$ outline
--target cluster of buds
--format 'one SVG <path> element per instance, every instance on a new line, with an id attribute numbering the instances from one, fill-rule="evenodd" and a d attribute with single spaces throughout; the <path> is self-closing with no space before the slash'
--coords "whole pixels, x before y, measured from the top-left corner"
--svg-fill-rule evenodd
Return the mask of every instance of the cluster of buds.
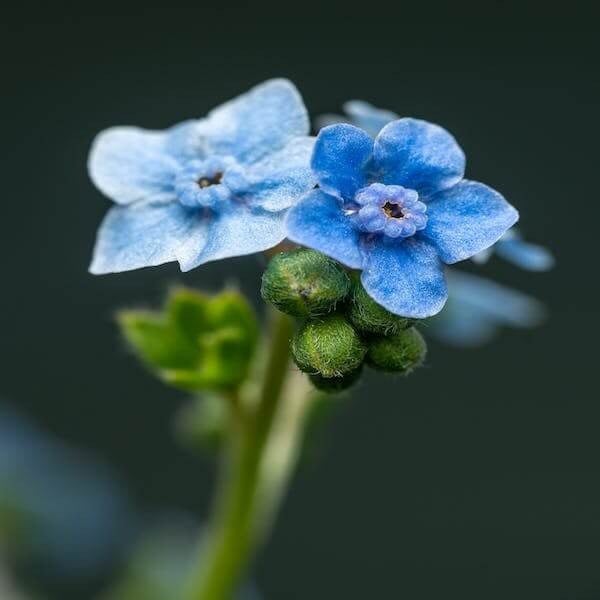
<path id="1" fill-rule="evenodd" d="M 415 327 L 415 321 L 392 314 L 372 300 L 361 285 L 359 277 L 328 257 L 313 250 L 301 248 L 277 254 L 270 262 L 263 276 L 261 290 L 264 300 L 283 312 L 299 319 L 300 323 L 292 341 L 292 353 L 297 366 L 310 377 L 314 385 L 323 391 L 334 392 L 340 391 L 354 384 L 359 378 L 365 363 L 373 369 L 406 375 L 423 363 L 426 352 L 426 343 Z"/>

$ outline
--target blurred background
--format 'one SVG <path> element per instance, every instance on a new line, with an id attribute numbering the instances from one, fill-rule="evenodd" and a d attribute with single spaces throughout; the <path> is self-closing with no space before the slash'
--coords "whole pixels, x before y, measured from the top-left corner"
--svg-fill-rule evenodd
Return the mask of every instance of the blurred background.
<path id="1" fill-rule="evenodd" d="M 345 100 L 358 97 L 391 110 L 441 123 L 457 137 L 468 157 L 468 175 L 500 190 L 521 211 L 521 230 L 529 240 L 552 247 L 558 261 L 554 272 L 532 275 L 493 258 L 485 268 L 466 267 L 542 299 L 550 313 L 544 325 L 534 330 L 503 330 L 494 342 L 479 349 L 458 349 L 431 342 L 427 366 L 406 380 L 369 376 L 352 396 L 339 403 L 318 450 L 297 476 L 272 540 L 256 565 L 254 583 L 266 599 L 461 598 L 600 599 L 600 406 L 595 388 L 599 315 L 597 253 L 599 135 L 598 14 L 594 3 L 570 2 L 553 9 L 546 4 L 497 2 L 464 5 L 432 3 L 325 7 L 216 4 L 105 13 L 67 14 L 29 5 L 27 14 L 5 17 L 0 38 L 3 89 L 0 316 L 0 533 L 0 599 L 20 598 L 11 586 L 50 600 L 98 598 L 123 571 L 128 551 L 140 544 L 140 531 L 191 530 L 208 511 L 214 476 L 212 462 L 180 446 L 172 435 L 171 418 L 187 398 L 150 378 L 124 348 L 112 319 L 116 307 L 158 304 L 171 284 L 182 283 L 216 291 L 234 281 L 257 303 L 262 262 L 255 257 L 216 262 L 182 276 L 175 265 L 96 278 L 86 273 L 97 228 L 110 203 L 87 180 L 86 157 L 93 135 L 106 127 L 125 123 L 158 129 L 198 115 L 269 77 L 286 76 L 297 84 L 312 115 L 338 111 Z"/>

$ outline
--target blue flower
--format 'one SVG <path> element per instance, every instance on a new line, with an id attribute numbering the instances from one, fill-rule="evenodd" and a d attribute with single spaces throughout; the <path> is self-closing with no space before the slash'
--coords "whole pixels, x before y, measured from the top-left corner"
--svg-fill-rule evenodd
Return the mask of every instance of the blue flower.
<path id="1" fill-rule="evenodd" d="M 449 300 L 444 310 L 428 322 L 426 333 L 450 345 L 467 347 L 482 345 L 491 339 L 500 327 L 528 328 L 538 325 L 543 321 L 546 311 L 540 302 L 522 293 L 489 280 L 480 277 L 449 269 L 446 273 L 449 291 Z"/>
<path id="2" fill-rule="evenodd" d="M 321 130 L 316 142 L 311 162 L 319 185 L 289 211 L 287 221 L 288 237 L 293 241 L 323 252 L 351 268 L 362 270 L 361 282 L 373 299 L 393 313 L 414 318 L 424 318 L 439 313 L 447 298 L 443 263 L 450 264 L 469 258 L 496 242 L 518 220 L 518 213 L 499 193 L 483 184 L 463 179 L 465 164 L 464 154 L 452 136 L 439 126 L 421 120 L 402 118 L 386 125 L 374 140 L 365 131 L 348 124 L 331 125 Z"/>
<path id="3" fill-rule="evenodd" d="M 270 80 L 214 110 L 204 119 L 187 121 L 164 131 L 152 131 L 131 127 L 115 127 L 102 132 L 94 141 L 89 160 L 90 176 L 97 187 L 117 204 L 109 212 L 100 228 L 90 270 L 96 274 L 124 271 L 177 260 L 184 272 L 205 262 L 262 251 L 277 245 L 285 236 L 283 220 L 286 210 L 305 192 L 315 186 L 308 162 L 315 139 L 308 136 L 309 120 L 301 98 L 295 87 L 287 80 Z"/>
<path id="4" fill-rule="evenodd" d="M 550 250 L 542 246 L 525 241 L 517 229 L 513 228 L 505 233 L 496 244 L 473 256 L 472 260 L 479 264 L 484 264 L 494 254 L 522 269 L 541 272 L 552 269 L 556 262 Z M 394 112 L 376 107 L 362 100 L 350 100 L 343 104 L 344 115 L 327 114 L 316 117 L 315 124 L 317 130 L 334 123 L 348 122 L 363 129 L 374 138 L 384 126 L 400 117 Z"/>

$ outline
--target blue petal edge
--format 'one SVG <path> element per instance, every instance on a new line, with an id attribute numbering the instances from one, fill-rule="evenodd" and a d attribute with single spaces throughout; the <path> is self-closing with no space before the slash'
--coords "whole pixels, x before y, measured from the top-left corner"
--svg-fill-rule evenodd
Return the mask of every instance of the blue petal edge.
<path id="1" fill-rule="evenodd" d="M 425 197 L 440 190 L 448 188 L 459 182 L 464 174 L 466 158 L 463 152 L 453 136 L 440 126 L 421 120 L 409 118 L 403 118 L 387 124 L 376 137 L 374 147 L 374 164 L 382 182 L 388 184 L 398 184 L 418 191 L 421 196 Z"/>
<path id="2" fill-rule="evenodd" d="M 174 199 L 173 179 L 178 167 L 177 160 L 164 150 L 168 135 L 164 132 L 146 130 L 134 127 L 113 127 L 98 134 L 93 142 L 88 161 L 88 169 L 91 179 L 99 190 L 115 202 L 121 204 L 128 204 L 139 201 L 158 202 Z"/>
<path id="3" fill-rule="evenodd" d="M 103 274 L 119 272 L 157 265 L 177 260 L 181 245 L 194 243 L 197 255 L 206 241 L 206 221 L 199 216 L 192 213 L 176 202 L 163 204 L 137 204 L 129 206 L 117 206 L 110 209 L 99 229 L 90 270 L 92 274 Z"/>
<path id="4" fill-rule="evenodd" d="M 373 139 L 364 131 L 350 124 L 335 124 L 323 128 L 318 134 L 311 163 L 321 188 L 326 192 L 343 198 L 351 201 L 356 191 L 367 183 L 368 169 L 371 161 L 373 149 Z"/>
<path id="5" fill-rule="evenodd" d="M 316 185 L 316 179 L 310 167 L 310 159 L 315 141 L 315 137 L 298 137 L 289 142 L 283 149 L 268 156 L 259 162 L 239 171 L 226 172 L 223 182 L 230 188 L 237 197 L 253 206 L 276 212 L 286 209 L 299 201 L 302 196 Z"/>
<path id="6" fill-rule="evenodd" d="M 279 150 L 295 137 L 308 135 L 310 127 L 309 118 L 300 93 L 292 83 L 285 79 L 272 79 L 255 86 L 249 91 L 227 102 L 211 111 L 202 125 L 202 132 L 206 136 L 208 153 L 233 156 L 244 164 L 250 164 L 275 151 Z"/>
<path id="7" fill-rule="evenodd" d="M 196 246 L 188 243 L 178 251 L 177 257 L 182 271 L 188 271 L 202 264 L 226 258 L 251 254 L 267 250 L 275 246 L 285 239 L 284 212 L 277 213 L 255 209 L 232 203 L 231 207 L 218 214 L 210 221 L 205 244 Z"/>
<path id="8" fill-rule="evenodd" d="M 435 246 L 442 260 L 450 264 L 469 258 L 492 245 L 511 227 L 515 224 L 519 216 L 515 208 L 508 203 L 500 193 L 478 182 L 464 180 L 455 186 L 436 194 L 429 200 L 427 213 L 428 217 L 427 227 L 417 235 Z"/>

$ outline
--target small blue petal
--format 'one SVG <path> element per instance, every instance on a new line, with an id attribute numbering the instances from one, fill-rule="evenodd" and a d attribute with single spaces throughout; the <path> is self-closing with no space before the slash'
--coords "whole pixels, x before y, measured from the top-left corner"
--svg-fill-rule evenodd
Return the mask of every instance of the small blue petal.
<path id="1" fill-rule="evenodd" d="M 425 318 L 437 314 L 443 307 L 447 297 L 446 285 L 442 265 L 434 248 L 422 241 L 412 238 L 401 241 L 388 241 L 383 238 L 376 238 L 365 244 L 366 263 L 361 279 L 366 290 L 375 301 L 393 313 L 410 318 Z"/>
<path id="2" fill-rule="evenodd" d="M 345 213 L 338 199 L 319 190 L 314 190 L 305 196 L 298 204 L 291 208 L 287 216 L 286 225 L 288 238 L 297 243 L 319 251 L 337 260 L 350 268 L 361 268 L 363 262 L 360 250 L 360 240 L 358 231 L 352 226 L 351 220 Z"/>
<path id="3" fill-rule="evenodd" d="M 446 275 L 448 284 L 449 300 L 444 310 L 429 322 L 428 333 L 446 343 L 457 346 L 479 346 L 489 341 L 502 325 L 522 328 L 527 328 L 539 325 L 545 316 L 545 309 L 538 301 L 522 293 L 489 280 L 450 269 L 447 269 Z"/>
<path id="4" fill-rule="evenodd" d="M 165 131 L 164 148 L 166 152 L 181 162 L 197 159 L 201 159 L 205 157 L 205 143 L 202 134 L 202 120 L 188 120 L 173 126 Z"/>
<path id="5" fill-rule="evenodd" d="M 376 137 L 380 130 L 389 123 L 400 118 L 396 113 L 388 110 L 378 108 L 362 100 L 351 100 L 344 103 L 343 108 L 353 124 L 368 132 L 372 137 Z"/>
<path id="6" fill-rule="evenodd" d="M 314 187 L 316 179 L 310 167 L 310 159 L 315 141 L 315 137 L 297 137 L 278 152 L 271 154 L 259 162 L 246 168 L 234 169 L 225 172 L 223 183 L 231 190 L 234 195 L 252 205 L 271 211 L 278 211 L 286 209 L 299 201 L 300 197 Z"/>
<path id="7" fill-rule="evenodd" d="M 540 302 L 516 290 L 506 287 L 487 279 L 458 271 L 454 269 L 448 269 L 447 276 L 449 294 L 453 302 L 469 307 L 471 313 L 483 315 L 498 324 L 521 328 L 527 328 L 539 325 L 545 315 L 545 311 Z"/>
<path id="8" fill-rule="evenodd" d="M 385 126 L 375 140 L 374 149 L 375 168 L 381 175 L 381 182 L 388 184 L 398 184 L 418 191 L 422 197 L 455 185 L 463 178 L 465 166 L 465 156 L 454 137 L 440 126 L 425 121 L 409 118 L 402 118 Z"/>
<path id="9" fill-rule="evenodd" d="M 304 136 L 308 134 L 310 125 L 306 109 L 299 93 L 292 83 L 284 79 L 274 79 L 263 83 L 253 88 L 248 92 L 214 109 L 202 123 L 202 131 L 207 140 L 207 153 L 233 156 L 243 163 L 250 164 L 273 152 L 281 149 L 296 136 Z"/>
<path id="10" fill-rule="evenodd" d="M 371 159 L 373 150 L 373 141 L 366 132 L 356 127 L 346 124 L 339 124 L 326 127 L 319 132 L 315 146 L 312 161 L 312 166 L 321 187 L 325 192 L 351 200 L 357 190 L 367 184 L 367 169 Z"/>
<path id="11" fill-rule="evenodd" d="M 459 347 L 475 347 L 484 345 L 492 339 L 498 330 L 497 324 L 486 316 L 473 312 L 469 306 L 454 302 L 449 292 L 449 299 L 443 311 L 428 321 L 428 326 L 426 333 L 446 344 Z"/>
<path id="12" fill-rule="evenodd" d="M 449 264 L 466 259 L 494 244 L 518 219 L 518 212 L 498 192 L 480 183 L 465 180 L 451 188 L 435 194 L 428 203 L 428 222 L 426 228 L 420 232 L 420 236 L 430 241 L 437 249 L 442 260 Z"/>
<path id="13" fill-rule="evenodd" d="M 471 260 L 478 265 L 482 265 L 486 264 L 494 253 L 495 245 L 487 248 L 477 253 L 471 257 Z"/>
<path id="14" fill-rule="evenodd" d="M 186 248 L 181 248 L 183 242 L 194 244 L 196 256 L 206 241 L 207 224 L 198 211 L 190 211 L 175 201 L 164 204 L 143 203 L 130 206 L 118 206 L 110 209 L 99 230 L 90 271 L 93 275 L 118 272 L 157 265 L 176 260 L 181 253 L 185 256 Z"/>
<path id="15" fill-rule="evenodd" d="M 512 237 L 507 239 L 500 239 L 494 247 L 495 253 L 505 260 L 525 270 L 542 272 L 547 271 L 553 268 L 555 263 L 554 257 L 550 250 L 540 245 L 529 243 L 517 237 Z"/>
<path id="16" fill-rule="evenodd" d="M 92 181 L 104 194 L 119 204 L 127 204 L 141 200 L 154 202 L 169 200 L 175 198 L 173 189 L 174 177 L 178 169 L 177 159 L 165 151 L 165 146 L 168 142 L 168 133 L 153 131 L 132 127 L 113 127 L 102 132 L 94 139 L 88 162 L 88 168 Z"/>
<path id="17" fill-rule="evenodd" d="M 231 202 L 227 209 L 215 214 L 210 221 L 205 244 L 186 244 L 186 253 L 184 257 L 180 250 L 178 258 L 182 271 L 187 271 L 205 263 L 231 257 L 245 255 L 264 251 L 275 246 L 285 239 L 286 234 L 284 224 L 285 212 L 276 213 L 257 209 L 253 209 Z"/>

